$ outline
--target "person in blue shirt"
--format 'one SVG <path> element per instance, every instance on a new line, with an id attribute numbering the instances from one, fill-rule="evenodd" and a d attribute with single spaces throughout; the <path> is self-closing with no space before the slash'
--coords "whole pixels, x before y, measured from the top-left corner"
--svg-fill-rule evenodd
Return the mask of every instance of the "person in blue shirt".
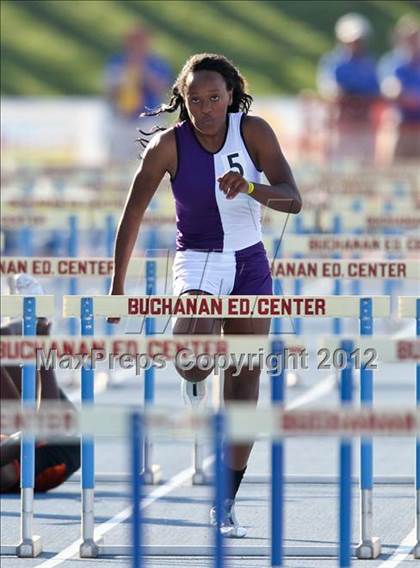
<path id="1" fill-rule="evenodd" d="M 141 112 L 153 110 L 161 104 L 171 84 L 172 74 L 169 64 L 161 57 L 151 51 L 151 31 L 137 26 L 128 33 L 125 39 L 124 52 L 113 55 L 108 62 L 105 69 L 105 86 L 111 114 L 110 120 L 111 131 L 109 135 L 111 140 L 110 151 L 110 162 L 128 161 L 133 158 L 137 157 L 138 149 L 136 142 L 138 135 L 137 128 L 148 126 L 137 121 Z"/>
<path id="2" fill-rule="evenodd" d="M 376 64 L 374 58 L 368 53 L 367 42 L 371 32 L 371 27 L 369 22 L 364 16 L 354 13 L 343 15 L 337 22 L 335 28 L 336 37 L 339 43 L 335 49 L 321 58 L 318 71 L 318 87 L 322 96 L 329 103 L 332 145 L 331 150 L 336 157 L 349 158 L 366 161 L 372 159 L 374 155 L 375 139 L 375 131 L 373 123 L 373 117 L 374 107 L 380 95 L 380 90 L 376 70 Z"/>
<path id="3" fill-rule="evenodd" d="M 395 62 L 395 66 L 382 81 L 381 88 L 385 96 L 392 101 L 398 112 L 398 131 L 394 154 L 394 159 L 412 159 L 420 157 L 420 27 L 412 18 L 410 21 L 406 20 L 404 53 L 400 60 Z"/>
<path id="4" fill-rule="evenodd" d="M 406 61 L 410 54 L 410 47 L 412 40 L 418 29 L 418 25 L 411 14 L 405 14 L 399 19 L 392 32 L 391 39 L 393 45 L 392 49 L 381 56 L 378 62 L 377 71 L 379 79 L 381 84 L 388 78 L 394 75 L 396 69 Z"/>

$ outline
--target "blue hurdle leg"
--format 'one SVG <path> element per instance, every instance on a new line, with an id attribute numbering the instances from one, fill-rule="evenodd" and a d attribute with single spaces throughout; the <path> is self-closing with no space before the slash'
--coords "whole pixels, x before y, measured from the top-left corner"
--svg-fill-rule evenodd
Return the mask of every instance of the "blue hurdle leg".
<path id="1" fill-rule="evenodd" d="M 365 559 L 373 559 L 378 557 L 381 551 L 381 544 L 379 538 L 373 536 L 373 443 L 371 438 L 362 438 L 360 450 L 360 542 L 356 552 L 358 558 Z M 361 406 L 369 408 L 373 406 L 373 370 L 367 369 L 365 364 L 362 361 L 360 375 L 360 398 Z M 360 336 L 372 336 L 373 332 L 372 303 L 372 298 L 360 298 Z"/>
<path id="2" fill-rule="evenodd" d="M 138 412 L 134 412 L 130 417 L 131 425 L 131 466 L 132 488 L 132 503 L 133 507 L 132 520 L 132 531 L 133 549 L 132 564 L 133 568 L 141 568 L 143 565 L 142 542 L 142 511 L 141 507 L 142 489 L 142 477 L 140 473 L 142 466 L 142 417 Z"/>
<path id="3" fill-rule="evenodd" d="M 94 440 L 92 436 L 87 435 L 83 435 L 81 441 L 81 471 L 82 507 L 82 542 L 80 546 L 80 556 L 84 558 L 92 558 L 98 556 L 98 547 L 94 540 L 94 527 L 95 523 L 94 512 L 94 489 L 95 485 L 94 462 Z M 82 407 L 88 407 L 94 405 L 94 371 L 86 365 L 81 372 L 81 391 Z M 82 298 L 81 303 L 81 326 L 82 336 L 94 336 L 93 298 Z"/>
<path id="4" fill-rule="evenodd" d="M 420 438 L 416 438 L 416 443 L 416 543 L 414 551 L 414 558 L 420 559 Z M 420 408 L 420 364 L 417 362 L 416 369 L 416 402 L 417 408 Z M 420 338 L 420 299 L 417 297 L 416 304 L 416 336 Z"/>
<path id="5" fill-rule="evenodd" d="M 106 254 L 109 258 L 113 256 L 114 243 L 115 237 L 115 227 L 114 216 L 111 214 L 106 217 L 105 235 L 106 247 Z M 114 325 L 109 323 L 105 319 L 105 331 L 106 335 L 113 335 L 115 329 Z M 105 294 L 108 294 L 111 286 L 111 278 L 105 278 Z"/>
<path id="6" fill-rule="evenodd" d="M 284 536 L 284 451 L 283 441 L 272 442 L 271 455 L 271 539 L 272 544 L 271 553 L 271 567 L 279 567 L 283 566 L 284 552 L 283 540 Z M 285 385 L 285 377 L 284 368 L 282 367 L 278 374 L 273 373 L 271 377 L 271 399 L 273 404 L 279 405 L 283 405 L 284 401 Z M 277 340 L 272 340 L 271 352 L 283 356 L 284 352 L 284 342 Z"/>
<path id="7" fill-rule="evenodd" d="M 78 255 L 79 244 L 78 221 L 76 215 L 70 215 L 69 220 L 69 229 L 68 252 L 69 257 L 77 257 Z M 71 277 L 69 283 L 69 295 L 78 295 L 78 285 L 77 278 Z M 77 327 L 77 320 L 74 318 L 70 318 L 68 322 L 69 330 L 69 335 L 77 335 L 78 332 Z"/>
<path id="8" fill-rule="evenodd" d="M 224 418 L 223 413 L 219 412 L 215 414 L 213 421 L 215 464 L 215 493 L 214 498 L 216 514 L 215 541 L 214 568 L 224 568 L 224 538 L 220 530 L 222 521 L 223 509 L 226 492 L 226 474 L 225 465 L 223 459 L 223 445 L 224 423 Z"/>
<path id="9" fill-rule="evenodd" d="M 21 541 L 17 548 L 17 555 L 20 557 L 36 557 L 42 550 L 41 538 L 33 535 L 33 513 L 34 493 L 35 471 L 35 436 L 25 434 L 21 440 L 21 453 L 20 464 L 21 480 L 20 484 L 21 488 L 21 501 L 22 505 L 21 522 Z M 22 409 L 34 410 L 36 406 L 36 367 L 32 364 L 25 364 L 23 368 L 22 377 Z M 23 336 L 36 336 L 36 299 L 33 297 L 25 297 L 23 300 Z"/>
<path id="10" fill-rule="evenodd" d="M 143 483 L 148 484 L 157 484 L 160 480 L 160 467 L 153 463 L 153 443 L 144 436 L 144 443 Z M 145 407 L 153 405 L 155 401 L 155 368 L 152 366 L 144 370 L 144 403 Z M 156 260 L 152 259 L 146 261 L 146 295 L 152 295 L 156 294 L 157 288 L 157 273 Z M 147 338 L 155 334 L 155 318 L 146 318 L 145 323 L 145 332 Z"/>
<path id="11" fill-rule="evenodd" d="M 339 564 L 340 568 L 347 568 L 351 566 L 351 559 L 352 555 L 351 548 L 352 524 L 352 443 L 351 439 L 342 439 L 340 443 L 340 503 L 339 526 Z M 353 342 L 345 340 L 340 344 L 347 356 L 346 366 L 341 372 L 340 397 L 343 408 L 350 406 L 353 398 L 353 388 L 352 361 L 350 355 L 353 350 Z"/>

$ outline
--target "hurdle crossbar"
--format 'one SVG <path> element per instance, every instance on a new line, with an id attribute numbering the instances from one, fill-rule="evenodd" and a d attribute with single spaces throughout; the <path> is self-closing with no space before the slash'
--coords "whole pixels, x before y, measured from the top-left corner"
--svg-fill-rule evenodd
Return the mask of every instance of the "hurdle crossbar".
<path id="1" fill-rule="evenodd" d="M 282 297 L 268 296 L 208 296 L 204 295 L 192 296 L 115 296 L 93 295 L 93 316 L 114 317 L 137 316 L 152 317 L 189 317 L 196 316 L 208 318 L 246 318 L 255 317 L 259 318 L 276 317 L 358 317 L 360 305 L 360 298 L 353 296 L 286 296 Z M 63 317 L 80 317 L 80 304 L 84 296 L 71 296 L 65 295 L 63 299 Z M 386 296 L 373 296 L 372 301 L 372 317 L 388 317 L 390 313 L 390 298 Z"/>
<path id="2" fill-rule="evenodd" d="M 344 279 L 376 278 L 381 279 L 420 279 L 420 263 L 414 259 L 382 260 L 343 260 L 282 258 L 271 261 L 271 271 L 274 278 L 317 279 L 321 278 Z M 65 257 L 61 258 L 49 257 L 3 257 L 1 261 L 1 275 L 6 276 L 22 273 L 30 274 L 37 277 L 82 277 L 112 277 L 114 264 L 113 258 L 107 257 L 77 258 Z M 154 278 L 170 277 L 173 256 L 168 253 L 167 257 L 147 258 L 135 257 L 130 260 L 127 271 L 127 277 L 132 278 L 145 277 L 148 262 L 154 264 Z"/>

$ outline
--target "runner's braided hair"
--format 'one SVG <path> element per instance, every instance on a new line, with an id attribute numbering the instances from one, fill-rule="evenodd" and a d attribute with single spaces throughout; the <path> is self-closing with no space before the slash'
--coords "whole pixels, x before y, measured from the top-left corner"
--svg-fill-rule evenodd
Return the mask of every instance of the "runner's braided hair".
<path id="1" fill-rule="evenodd" d="M 173 113 L 179 109 L 179 121 L 189 120 L 184 98 L 186 82 L 189 73 L 206 70 L 218 72 L 224 79 L 228 90 L 232 92 L 232 103 L 228 108 L 228 112 L 241 112 L 248 113 L 253 100 L 252 96 L 246 92 L 247 85 L 245 80 L 233 63 L 224 56 L 216 54 L 203 53 L 194 55 L 187 60 L 183 68 L 179 74 L 172 88 L 172 95 L 168 104 L 163 104 L 155 110 L 142 113 L 139 117 L 153 116 L 157 116 L 163 113 Z M 143 136 L 148 136 L 157 132 L 166 129 L 161 127 L 155 127 L 151 132 L 139 131 Z M 148 142 L 147 138 L 141 138 L 137 140 L 145 147 Z"/>

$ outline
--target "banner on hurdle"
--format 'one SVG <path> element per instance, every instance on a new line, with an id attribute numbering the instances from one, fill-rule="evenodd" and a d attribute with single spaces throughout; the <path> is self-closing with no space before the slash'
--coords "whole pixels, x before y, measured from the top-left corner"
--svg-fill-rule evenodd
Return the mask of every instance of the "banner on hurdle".
<path id="1" fill-rule="evenodd" d="M 114 366 L 122 362 L 128 366 L 130 358 L 145 357 L 156 363 L 175 360 L 180 354 L 194 357 L 222 355 L 226 355 L 228 362 L 235 358 L 232 364 L 237 363 L 239 358 L 246 354 L 253 354 L 258 363 L 258 355 L 272 355 L 273 340 L 265 336 L 230 335 L 221 337 L 205 335 L 145 336 L 131 334 L 120 336 L 85 336 L 81 337 L 71 336 L 52 337 L 44 336 L 27 337 L 17 336 L 0 336 L 0 360 L 2 365 L 15 365 L 36 362 L 43 366 L 60 368 L 61 370 L 81 368 L 103 362 L 112 362 Z M 285 335 L 281 339 L 283 346 L 283 353 L 275 353 L 286 360 L 288 356 L 306 351 L 301 336 Z"/>
<path id="2" fill-rule="evenodd" d="M 1 216 L 1 224 L 3 229 L 14 230 L 18 228 L 25 227 L 48 229 L 65 229 L 68 218 L 75 214 L 70 210 L 61 209 L 47 211 L 41 208 L 40 210 L 16 212 L 3 212 Z M 94 229 L 100 229 L 105 227 L 107 216 L 112 215 L 117 219 L 119 219 L 124 208 L 96 210 L 96 203 L 77 212 L 78 227 L 83 230 Z M 142 221 L 142 225 L 155 225 L 161 227 L 165 225 L 175 226 L 176 220 L 173 214 L 160 214 L 152 213 L 146 213 Z"/>
<path id="3" fill-rule="evenodd" d="M 282 297 L 270 296 L 221 296 L 217 297 L 201 295 L 195 296 L 142 296 L 138 297 L 126 296 L 111 296 L 98 295 L 91 296 L 93 303 L 93 316 L 115 317 L 138 316 L 157 317 L 161 316 L 178 317 L 189 317 L 196 316 L 208 318 L 223 318 L 230 317 L 235 318 L 256 317 L 260 318 L 277 317 L 358 317 L 360 310 L 360 298 L 355 296 L 286 296 Z M 80 307 L 82 298 L 87 296 L 71 296 L 65 295 L 63 299 L 63 317 L 80 317 Z M 386 296 L 373 296 L 372 301 L 372 317 L 388 317 L 390 313 L 390 298 Z"/>
<path id="4" fill-rule="evenodd" d="M 400 296 L 398 299 L 398 317 L 403 318 L 414 318 L 418 317 L 417 310 L 417 304 L 420 298 L 419 296 Z"/>
<path id="5" fill-rule="evenodd" d="M 327 407 L 308 410 L 286 410 L 272 405 L 258 408 L 249 403 L 232 403 L 223 410 L 226 422 L 226 435 L 232 442 L 242 442 L 254 440 L 257 436 L 280 440 L 285 437 L 309 436 L 357 437 L 369 434 L 375 436 L 414 436 L 420 434 L 420 409 L 402 408 L 397 410 L 383 409 L 348 409 Z M 63 405 L 46 404 L 38 411 L 34 409 L 23 409 L 19 403 L 11 403 L 5 405 L 1 418 L 1 431 L 9 435 L 17 431 L 24 433 L 56 438 L 84 434 L 101 437 L 118 437 L 127 436 L 129 432 L 129 415 L 136 410 L 125 406 L 100 407 L 96 406 L 76 411 Z M 211 418 L 213 414 L 210 410 L 192 410 L 187 412 L 164 407 L 151 407 L 143 411 L 144 424 L 149 436 L 158 439 L 189 438 L 198 434 L 211 436 Z"/>
<path id="6" fill-rule="evenodd" d="M 109 277 L 113 275 L 114 262 L 113 258 L 109 257 L 76 258 L 68 257 L 11 257 L 3 256 L 0 262 L 0 275 L 7 276 L 22 273 L 30 274 L 36 277 Z M 166 253 L 165 256 L 146 258 L 134 257 L 130 260 L 127 271 L 127 277 L 139 278 L 145 275 L 147 263 L 152 261 L 156 268 L 156 277 L 164 277 L 171 275 L 172 269 L 173 254 L 168 251 L 161 251 Z"/>
<path id="7" fill-rule="evenodd" d="M 339 214 L 329 211 L 322 210 L 319 214 L 320 229 L 326 230 L 331 229 L 334 225 L 337 218 L 339 218 L 342 230 L 363 229 L 370 231 L 397 228 L 407 230 L 415 230 L 420 228 L 420 213 L 415 212 L 403 214 L 390 214 L 374 215 L 349 211 L 344 211 Z"/>
<path id="8" fill-rule="evenodd" d="M 23 315 L 24 300 L 25 296 L 13 295 L 7 296 L 2 294 L 1 298 L 0 309 L 2 317 L 22 317 Z M 43 295 L 41 296 L 34 296 L 36 303 L 36 317 L 52 317 L 55 313 L 55 297 L 51 295 Z"/>
<path id="9" fill-rule="evenodd" d="M 397 363 L 420 362 L 420 339 L 406 338 L 394 338 L 387 336 L 353 337 L 342 337 L 330 336 L 322 339 L 319 344 L 321 349 L 326 349 L 329 354 L 338 353 L 344 340 L 350 340 L 353 345 L 353 352 L 360 358 L 362 363 L 366 363 L 366 361 L 372 361 L 373 355 L 375 360 L 387 363 Z"/>
<path id="10" fill-rule="evenodd" d="M 289 234 L 283 240 L 281 244 L 281 251 L 283 256 L 291 254 L 337 254 L 335 253 L 365 254 L 374 252 L 379 253 L 416 253 L 420 251 L 420 237 L 413 236 L 409 237 L 396 235 L 390 236 L 357 235 L 347 234 L 335 235 L 337 234 L 323 234 L 297 235 Z"/>
<path id="11" fill-rule="evenodd" d="M 315 278 L 354 279 L 372 278 L 383 279 L 420 279 L 420 263 L 416 260 L 369 261 L 359 260 L 330 260 L 320 259 L 308 260 L 284 258 L 273 260 L 271 264 L 272 276 L 276 278 L 296 278 L 311 279 Z M 92 277 L 101 276 L 109 277 L 113 275 L 114 262 L 112 258 L 94 257 L 90 258 L 22 257 L 2 257 L 0 264 L 0 274 L 4 276 L 25 273 L 40 277 Z M 156 277 L 166 277 L 171 273 L 173 254 L 168 251 L 166 255 L 153 258 L 145 258 L 135 257 L 130 260 L 127 272 L 127 277 L 140 277 L 145 274 L 147 262 L 153 262 L 156 268 Z"/>
<path id="12" fill-rule="evenodd" d="M 31 337 L 13 336 L 0 336 L 0 360 L 2 365 L 16 365 L 35 362 L 41 366 L 73 370 L 108 361 L 113 363 L 113 368 L 121 362 L 128 367 L 130 358 L 143 357 L 159 364 L 163 361 L 174 361 L 180 354 L 195 357 L 203 357 L 226 356 L 226 364 L 237 364 L 241 356 L 252 355 L 258 364 L 258 356 L 281 356 L 287 369 L 287 357 L 308 352 L 303 336 L 282 335 L 283 353 L 273 353 L 273 340 L 265 336 L 239 336 L 232 335 L 220 337 L 182 335 L 174 336 L 125 336 L 106 336 L 84 337 L 66 336 L 53 338 L 42 336 Z M 387 336 L 376 336 L 372 337 L 355 337 L 347 338 L 354 343 L 353 353 L 363 361 L 367 359 L 371 360 L 374 353 L 375 364 L 378 360 L 387 363 L 415 362 L 420 360 L 420 339 L 406 338 L 394 338 Z M 326 349 L 330 355 L 341 352 L 341 338 L 333 336 L 321 339 L 317 353 L 320 358 L 320 349 Z"/>

